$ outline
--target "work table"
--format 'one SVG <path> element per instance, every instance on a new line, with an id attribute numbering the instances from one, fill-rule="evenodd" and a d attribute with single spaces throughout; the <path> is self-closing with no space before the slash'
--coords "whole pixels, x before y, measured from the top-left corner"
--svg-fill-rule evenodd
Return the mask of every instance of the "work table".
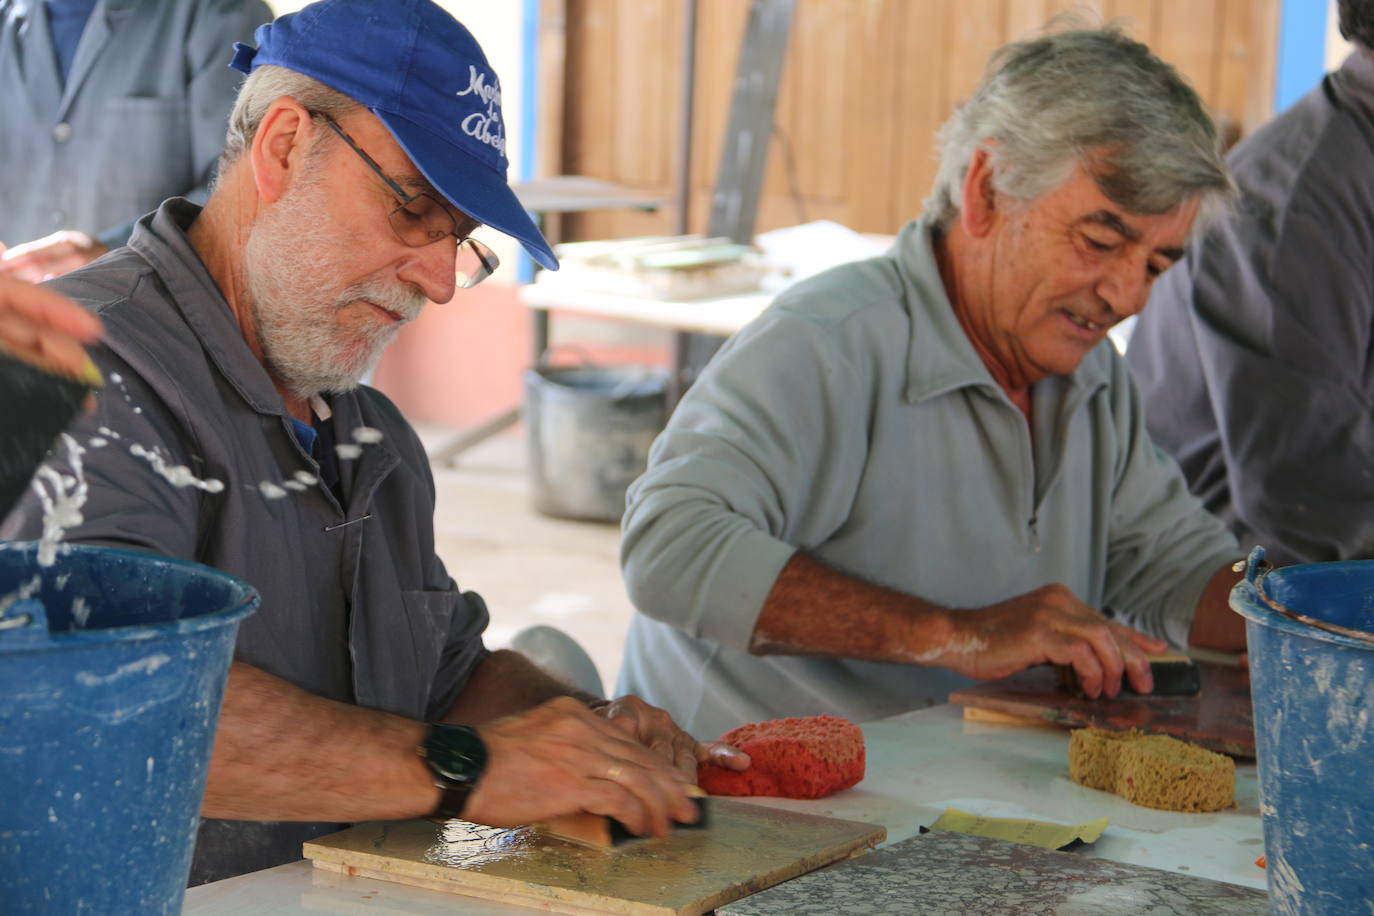
<path id="1" fill-rule="evenodd" d="M 1101 839 L 1073 853 L 1263 889 L 1266 873 L 1253 863 L 1263 850 L 1254 763 L 1237 762 L 1236 808 L 1212 814 L 1183 814 L 1138 807 L 1116 796 L 1077 785 L 1068 779 L 1067 754 L 1068 730 L 1053 727 L 964 722 L 957 707 L 939 706 L 863 725 L 868 753 L 866 778 L 857 787 L 820 801 L 753 799 L 749 801 L 807 813 L 885 825 L 889 844 L 914 836 L 949 807 L 992 817 L 1021 817 L 1075 824 L 1106 816 L 1112 821 Z M 490 914 L 530 912 L 522 908 L 391 883 L 318 871 L 302 861 L 188 890 L 184 913 L 206 916 L 384 911 L 395 914 L 467 913 Z"/>

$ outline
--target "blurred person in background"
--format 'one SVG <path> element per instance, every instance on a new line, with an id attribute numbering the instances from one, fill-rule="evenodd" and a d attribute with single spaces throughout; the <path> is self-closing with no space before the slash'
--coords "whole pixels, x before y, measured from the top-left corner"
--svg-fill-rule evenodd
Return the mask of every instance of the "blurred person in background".
<path id="1" fill-rule="evenodd" d="M 1183 261 L 1158 283 L 1132 337 L 1126 358 L 1141 387 L 1150 436 L 1179 462 L 1194 493 L 1229 525 L 1244 546 L 1261 544 L 1276 564 L 1374 558 L 1374 217 L 1374 0 L 1339 0 L 1340 29 L 1354 47 L 1346 61 L 1304 97 L 1238 145 L 1228 158 L 1241 198 L 1225 218 L 1191 241 Z"/>
<path id="2" fill-rule="evenodd" d="M 273 17 L 262 0 L 0 0 L 0 127 L 0 270 L 34 281 L 60 275 L 126 243 L 136 219 L 170 197 L 183 196 L 204 204 L 223 142 L 227 119 L 242 76 L 224 65 L 223 50 L 235 41 L 250 41 L 255 26 Z"/>

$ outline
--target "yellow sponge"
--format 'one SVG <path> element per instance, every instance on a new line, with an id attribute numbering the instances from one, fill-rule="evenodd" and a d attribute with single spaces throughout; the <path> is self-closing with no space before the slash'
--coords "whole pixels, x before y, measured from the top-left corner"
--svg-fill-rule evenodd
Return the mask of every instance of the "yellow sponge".
<path id="1" fill-rule="evenodd" d="M 1069 750 L 1070 778 L 1083 785 L 1112 792 L 1136 804 L 1166 810 L 1192 812 L 1218 810 L 1234 803 L 1235 765 L 1231 758 L 1167 736 L 1145 735 L 1134 729 L 1124 733 L 1088 728 L 1071 731 Z"/>

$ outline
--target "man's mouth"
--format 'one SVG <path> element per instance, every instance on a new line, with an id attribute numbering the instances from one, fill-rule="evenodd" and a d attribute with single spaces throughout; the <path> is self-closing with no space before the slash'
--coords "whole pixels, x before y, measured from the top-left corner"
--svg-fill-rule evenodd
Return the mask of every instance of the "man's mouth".
<path id="1" fill-rule="evenodd" d="M 1085 330 L 1094 333 L 1105 330 L 1108 326 L 1106 323 L 1095 322 L 1066 309 L 1062 311 L 1072 323 Z"/>
<path id="2" fill-rule="evenodd" d="M 407 320 L 406 316 L 400 313 L 377 304 L 369 300 L 362 300 L 368 304 L 376 312 L 390 322 L 397 323 L 402 323 Z"/>

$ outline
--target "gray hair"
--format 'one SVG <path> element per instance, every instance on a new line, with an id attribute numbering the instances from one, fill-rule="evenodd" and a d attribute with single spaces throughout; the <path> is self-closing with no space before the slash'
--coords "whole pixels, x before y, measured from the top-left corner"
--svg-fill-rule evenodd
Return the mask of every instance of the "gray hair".
<path id="1" fill-rule="evenodd" d="M 290 96 L 311 112 L 336 119 L 359 107 L 358 102 L 309 76 L 276 65 L 264 65 L 254 69 L 244 80 L 231 113 L 224 148 L 218 163 L 218 174 L 222 175 L 250 146 L 271 103 L 282 96 Z"/>
<path id="2" fill-rule="evenodd" d="M 989 143 L 995 190 L 1027 201 L 1062 185 L 1079 164 L 1091 175 L 1104 195 L 1130 213 L 1155 215 L 1167 212 L 1196 196 L 1201 201 L 1194 230 L 1208 225 L 1228 206 L 1236 191 L 1219 146 L 1216 129 L 1195 92 L 1175 70 L 1113 25 L 1098 29 L 1075 29 L 1006 45 L 993 56 L 983 80 L 971 98 L 958 109 L 939 132 L 941 163 L 926 208 L 940 230 L 947 229 L 959 213 L 962 187 L 972 155 L 981 144 Z"/>

